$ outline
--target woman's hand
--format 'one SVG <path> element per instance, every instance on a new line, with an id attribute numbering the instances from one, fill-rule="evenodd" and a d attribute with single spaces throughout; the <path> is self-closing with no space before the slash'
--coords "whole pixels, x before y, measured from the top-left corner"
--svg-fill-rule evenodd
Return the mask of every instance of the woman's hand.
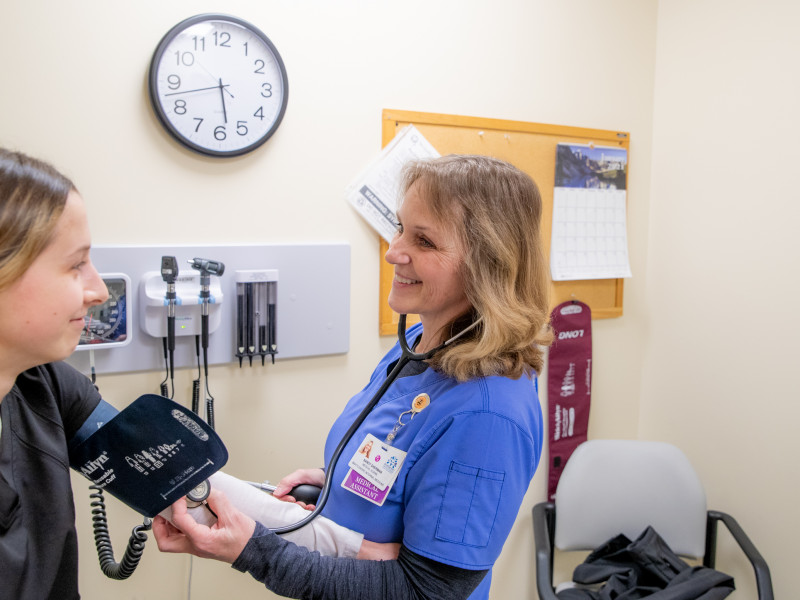
<path id="1" fill-rule="evenodd" d="M 325 480 L 325 473 L 321 468 L 315 469 L 299 469 L 284 477 L 277 485 L 272 495 L 276 498 L 283 501 L 295 503 L 308 510 L 313 510 L 316 505 L 302 503 L 288 493 L 298 485 L 307 484 L 322 488 Z"/>
<path id="2" fill-rule="evenodd" d="M 172 505 L 172 524 L 159 515 L 153 519 L 153 531 L 159 550 L 172 553 L 188 553 L 204 558 L 211 558 L 232 564 L 241 553 L 255 530 L 255 521 L 234 508 L 224 494 L 218 490 L 212 490 L 207 501 L 209 506 L 217 516 L 217 522 L 210 526 L 198 524 L 188 513 L 185 498 L 181 498 Z"/>

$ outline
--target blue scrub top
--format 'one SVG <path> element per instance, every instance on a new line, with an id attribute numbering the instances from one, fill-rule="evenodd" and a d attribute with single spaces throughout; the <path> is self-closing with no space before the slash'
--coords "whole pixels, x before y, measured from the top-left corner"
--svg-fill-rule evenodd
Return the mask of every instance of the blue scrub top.
<path id="1" fill-rule="evenodd" d="M 542 414 L 533 380 L 524 376 L 516 380 L 502 377 L 485 377 L 460 383 L 429 368 L 419 375 L 403 377 L 394 382 L 347 445 L 334 471 L 329 500 L 322 514 L 342 525 L 364 533 L 366 539 L 379 542 L 401 542 L 419 555 L 465 569 L 490 569 L 500 554 L 539 461 L 543 442 Z M 349 469 L 348 464 L 370 433 L 383 442 L 402 413 L 410 409 L 413 399 L 422 392 L 430 395 L 430 404 L 409 421 L 407 414 L 391 445 L 408 453 L 398 476 L 382 507 L 378 506 L 341 487 Z M 385 380 L 388 370 L 401 355 L 399 343 L 380 361 L 367 386 L 350 400 L 330 431 L 325 448 L 325 465 L 349 427 Z M 488 598 L 488 576 L 470 598 Z M 423 330 L 420 323 L 408 329 L 408 339 L 413 339 Z"/>

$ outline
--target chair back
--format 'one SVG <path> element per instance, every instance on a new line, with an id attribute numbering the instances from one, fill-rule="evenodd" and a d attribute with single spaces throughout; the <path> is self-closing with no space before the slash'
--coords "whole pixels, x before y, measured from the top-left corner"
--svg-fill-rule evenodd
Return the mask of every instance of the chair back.
<path id="1" fill-rule="evenodd" d="M 699 558 L 704 555 L 707 511 L 705 493 L 699 478 L 684 453 L 673 445 L 664 442 L 629 440 L 590 440 L 578 446 L 568 460 L 558 483 L 555 500 L 556 513 L 555 546 L 561 550 L 592 550 L 622 532 L 633 542 L 648 525 L 652 525 L 673 551 L 680 555 Z"/>

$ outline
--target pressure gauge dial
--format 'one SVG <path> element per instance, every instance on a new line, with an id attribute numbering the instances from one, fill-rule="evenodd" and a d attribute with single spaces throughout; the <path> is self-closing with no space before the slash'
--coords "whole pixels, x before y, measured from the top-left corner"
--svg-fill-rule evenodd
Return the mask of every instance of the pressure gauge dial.
<path id="1" fill-rule="evenodd" d="M 90 348 L 94 349 L 125 345 L 130 342 L 130 335 L 128 317 L 128 290 L 130 286 L 130 280 L 126 274 L 108 274 L 101 276 L 108 290 L 108 299 L 102 304 L 91 307 L 85 318 L 85 326 L 82 332 L 77 350 Z"/>

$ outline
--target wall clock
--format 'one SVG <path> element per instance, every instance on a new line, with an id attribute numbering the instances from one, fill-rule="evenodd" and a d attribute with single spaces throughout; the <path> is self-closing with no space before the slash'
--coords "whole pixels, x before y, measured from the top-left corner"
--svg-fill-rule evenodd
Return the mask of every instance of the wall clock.
<path id="1" fill-rule="evenodd" d="M 263 32 L 243 19 L 221 14 L 201 14 L 186 19 L 169 30 L 157 46 L 149 69 L 149 95 L 158 119 L 172 137 L 189 149 L 212 157 L 231 157 L 251 152 L 263 144 L 276 131 L 285 113 L 288 97 L 288 80 L 283 62 L 276 48 Z"/>

